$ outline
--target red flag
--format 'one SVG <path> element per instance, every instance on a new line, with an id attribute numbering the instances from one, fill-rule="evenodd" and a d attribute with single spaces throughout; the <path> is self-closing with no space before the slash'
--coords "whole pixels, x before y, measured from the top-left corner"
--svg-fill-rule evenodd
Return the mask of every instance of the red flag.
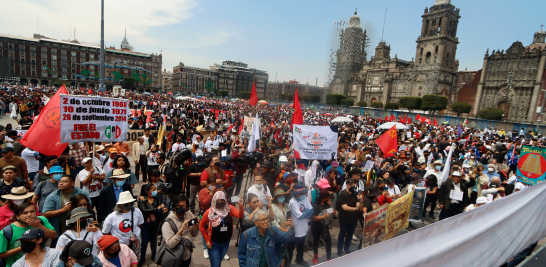
<path id="1" fill-rule="evenodd" d="M 382 135 L 376 140 L 376 144 L 379 146 L 385 157 L 392 157 L 397 150 L 397 136 L 396 125 L 392 125 L 394 126 Z"/>
<path id="2" fill-rule="evenodd" d="M 420 120 L 422 123 L 426 123 L 424 122 L 428 119 L 427 118 L 423 116 L 423 117 L 420 118 Z"/>
<path id="3" fill-rule="evenodd" d="M 255 106 L 258 102 L 258 96 L 257 96 L 255 83 L 253 81 L 253 86 L 250 99 L 249 102 L 250 105 Z"/>
<path id="4" fill-rule="evenodd" d="M 431 122 L 429 118 L 428 118 L 424 121 L 428 124 L 431 124 Z"/>
<path id="5" fill-rule="evenodd" d="M 404 119 L 404 123 L 407 123 L 407 114 L 405 114 Z"/>
<path id="6" fill-rule="evenodd" d="M 296 88 L 295 92 L 293 108 L 294 108 L 293 117 L 292 115 L 291 129 L 293 124 L 302 124 L 303 122 L 303 117 L 302 112 L 299 101 L 297 89 Z"/>
<path id="7" fill-rule="evenodd" d="M 418 113 L 415 119 L 419 121 L 420 121 L 421 118 L 419 114 Z"/>
<path id="8" fill-rule="evenodd" d="M 23 137 L 21 141 L 21 144 L 43 154 L 51 156 L 55 155 L 59 157 L 66 147 L 68 143 L 60 143 L 60 123 L 61 119 L 60 114 L 60 94 L 68 94 L 64 83 L 46 105 L 38 118 L 38 121 L 35 121 Z"/>
<path id="9" fill-rule="evenodd" d="M 387 114 L 384 120 L 387 121 L 388 121 L 388 116 Z"/>
<path id="10" fill-rule="evenodd" d="M 391 121 L 395 121 L 396 119 L 394 115 L 395 114 L 392 114 L 390 120 Z"/>
<path id="11" fill-rule="evenodd" d="M 408 123 L 411 123 L 411 118 L 412 117 L 408 118 Z"/>
<path id="12" fill-rule="evenodd" d="M 244 128 L 243 129 L 244 121 L 244 117 L 243 119 L 242 117 L 241 122 L 239 129 L 239 134 L 241 134 L 241 133 Z"/>
<path id="13" fill-rule="evenodd" d="M 434 127 L 435 126 L 439 126 L 438 125 L 436 121 L 434 117 L 433 122 Z"/>
<path id="14" fill-rule="evenodd" d="M 381 116 L 380 118 L 379 116 L 379 121 L 382 122 Z"/>
<path id="15" fill-rule="evenodd" d="M 92 89 L 89 89 L 88 94 L 93 94 L 93 93 Z"/>

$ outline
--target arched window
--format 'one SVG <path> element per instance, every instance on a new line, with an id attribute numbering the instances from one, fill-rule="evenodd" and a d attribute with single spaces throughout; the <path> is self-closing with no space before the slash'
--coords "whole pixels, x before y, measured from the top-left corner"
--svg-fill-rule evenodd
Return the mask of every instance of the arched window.
<path id="1" fill-rule="evenodd" d="M 424 48 L 421 48 L 420 51 L 420 55 L 422 55 L 424 50 Z"/>
<path id="2" fill-rule="evenodd" d="M 423 63 L 422 62 L 422 58 L 419 59 L 419 64 Z"/>
<path id="3" fill-rule="evenodd" d="M 435 49 L 435 53 L 438 53 L 439 47 L 440 46 L 436 46 Z"/>
<path id="4" fill-rule="evenodd" d="M 446 63 L 449 64 L 450 60 L 450 53 L 447 53 L 446 58 Z"/>
<path id="5" fill-rule="evenodd" d="M 426 63 L 429 63 L 430 62 L 431 54 L 430 52 L 427 52 L 426 57 Z"/>

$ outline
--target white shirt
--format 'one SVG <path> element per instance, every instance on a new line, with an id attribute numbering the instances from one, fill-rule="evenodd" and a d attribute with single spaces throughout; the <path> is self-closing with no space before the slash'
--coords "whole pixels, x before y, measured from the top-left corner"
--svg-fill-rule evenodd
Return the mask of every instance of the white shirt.
<path id="1" fill-rule="evenodd" d="M 158 165 L 157 160 L 157 156 L 159 153 L 159 151 L 154 152 L 150 152 L 147 157 L 147 164 L 151 166 L 156 166 Z"/>
<path id="2" fill-rule="evenodd" d="M 113 168 L 113 165 L 112 167 L 114 160 L 114 159 L 109 158 L 104 165 L 103 168 L 104 173 L 108 174 Z"/>
<path id="3" fill-rule="evenodd" d="M 363 183 L 362 179 L 358 179 L 360 180 L 357 183 L 356 188 L 356 192 L 359 193 L 363 191 L 364 191 L 365 187 L 364 182 Z M 346 185 L 346 181 L 343 183 L 342 190 L 345 190 L 347 188 Z"/>
<path id="4" fill-rule="evenodd" d="M 28 173 L 37 172 L 38 172 L 39 166 L 39 161 L 35 159 L 34 152 L 36 151 L 34 151 L 29 148 L 25 148 L 22 152 L 21 155 L 23 159 L 24 159 L 27 166 L 27 169 Z"/>
<path id="5" fill-rule="evenodd" d="M 63 233 L 59 238 L 57 243 L 56 248 L 62 250 L 66 245 L 68 243 L 73 240 L 84 240 L 84 237 L 86 237 L 85 241 L 92 245 L 92 254 L 97 256 L 100 251 L 100 249 L 97 242 L 103 235 L 101 231 L 93 232 L 89 232 L 88 235 L 85 226 L 79 226 L 84 229 L 80 230 L 80 235 L 79 239 L 76 232 L 72 230 L 68 230 Z"/>
<path id="6" fill-rule="evenodd" d="M 310 220 L 310 218 L 299 218 L 303 213 L 304 211 L 312 209 L 312 206 L 308 198 L 300 201 L 294 197 L 290 200 L 289 204 L 292 215 L 292 218 L 295 229 L 295 237 L 305 237 L 308 229 L 308 223 Z"/>
<path id="7" fill-rule="evenodd" d="M 268 186 L 264 186 L 263 184 L 261 189 L 259 189 L 255 186 L 257 185 L 253 185 L 247 190 L 247 194 L 246 196 L 248 200 L 248 194 L 251 193 L 255 194 L 258 198 L 259 202 L 261 199 L 261 201 L 265 200 L 267 196 L 271 196 L 270 191 Z"/>
<path id="8" fill-rule="evenodd" d="M 205 147 L 204 143 L 201 141 L 197 142 L 199 141 L 193 141 L 193 144 L 196 144 L 196 149 L 195 153 L 196 157 L 199 156 L 203 156 L 203 150 Z"/>
<path id="9" fill-rule="evenodd" d="M 144 222 L 143 215 L 138 208 L 134 208 L 133 213 L 129 212 L 120 214 L 118 214 L 114 211 L 108 215 L 103 224 L 103 233 L 110 233 L 119 239 L 120 244 L 130 245 L 129 244 L 130 233 L 132 229 L 135 235 L 140 238 L 141 231 L 138 225 L 142 225 Z M 131 221 L 131 214 L 133 214 L 133 220 L 135 227 L 132 226 Z"/>
<path id="10" fill-rule="evenodd" d="M 100 192 L 103 187 L 102 181 L 96 180 L 97 179 L 92 179 L 91 183 L 83 186 L 83 190 L 88 194 L 90 198 L 97 197 L 100 195 Z M 85 168 L 78 173 L 78 177 L 81 183 L 82 182 L 87 178 L 87 177 L 89 173 Z M 95 169 L 94 176 L 96 175 L 100 176 L 100 175 L 104 174 L 104 172 L 100 167 L 96 166 L 92 168 L 94 168 Z"/>
<path id="11" fill-rule="evenodd" d="M 172 151 L 176 151 L 185 149 L 186 148 L 185 144 L 181 143 L 180 144 L 176 143 L 174 143 L 172 147 Z"/>
<path id="12" fill-rule="evenodd" d="M 454 187 L 454 190 L 457 191 L 461 191 L 460 184 L 461 183 L 457 184 L 453 183 Z M 451 203 L 457 204 L 460 202 L 457 200 L 453 200 L 452 198 Z"/>
<path id="13" fill-rule="evenodd" d="M 145 147 L 144 143 L 140 144 L 139 143 L 139 147 L 140 155 L 145 155 L 146 153 Z"/>
<path id="14" fill-rule="evenodd" d="M 393 188 L 391 188 L 387 186 L 387 189 L 389 193 L 391 196 L 395 196 L 401 193 L 398 186 L 396 185 L 395 184 Z"/>

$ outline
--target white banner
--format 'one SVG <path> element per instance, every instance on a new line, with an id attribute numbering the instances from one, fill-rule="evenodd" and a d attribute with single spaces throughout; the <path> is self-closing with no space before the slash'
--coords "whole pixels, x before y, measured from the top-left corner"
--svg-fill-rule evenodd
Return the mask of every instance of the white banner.
<path id="1" fill-rule="evenodd" d="M 546 231 L 546 182 L 542 182 L 529 188 L 467 212 L 418 229 L 403 235 L 323 264 L 325 266 L 362 266 L 364 258 L 367 266 L 440 266 L 444 267 L 455 266 L 476 267 L 489 266 L 500 266 L 530 245 L 545 237 Z"/>
<path id="2" fill-rule="evenodd" d="M 298 125 L 294 125 L 293 129 L 294 151 L 296 158 L 305 159 L 327 160 L 331 160 L 332 158 L 337 159 L 338 137 L 338 133 L 331 130 L 330 126 L 320 126 Z"/>
<path id="3" fill-rule="evenodd" d="M 258 141 L 260 140 L 260 121 L 258 117 L 258 115 L 256 112 L 256 116 L 254 120 L 254 124 L 253 125 L 247 150 L 249 151 L 247 152 L 251 152 L 255 150 L 256 150 Z"/>
<path id="4" fill-rule="evenodd" d="M 129 112 L 128 101 L 121 99 L 94 97 L 65 95 L 61 95 L 61 142 L 64 143 L 88 141 L 101 142 L 112 142 L 125 141 L 127 137 L 127 129 L 128 127 L 127 120 Z"/>

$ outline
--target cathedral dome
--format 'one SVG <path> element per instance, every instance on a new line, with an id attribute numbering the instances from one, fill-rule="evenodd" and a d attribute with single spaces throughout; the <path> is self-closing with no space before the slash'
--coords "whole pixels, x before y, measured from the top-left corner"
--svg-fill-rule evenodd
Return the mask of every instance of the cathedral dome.
<path id="1" fill-rule="evenodd" d="M 451 0 L 436 0 L 435 4 L 434 5 L 434 6 L 441 5 L 451 4 Z"/>
<path id="2" fill-rule="evenodd" d="M 360 27 L 360 20 L 359 15 L 358 17 L 356 10 L 354 14 L 352 17 L 351 16 L 349 23 L 349 27 Z"/>

